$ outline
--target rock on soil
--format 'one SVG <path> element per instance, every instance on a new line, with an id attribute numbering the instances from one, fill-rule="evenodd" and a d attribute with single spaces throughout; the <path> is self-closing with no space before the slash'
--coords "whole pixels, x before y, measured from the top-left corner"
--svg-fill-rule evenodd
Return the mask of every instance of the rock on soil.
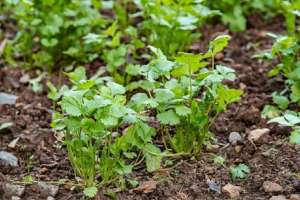
<path id="1" fill-rule="evenodd" d="M 300 194 L 292 194 L 289 199 L 290 200 L 300 200 Z"/>
<path id="2" fill-rule="evenodd" d="M 25 187 L 21 185 L 16 185 L 8 183 L 6 183 L 3 188 L 5 196 L 11 197 L 12 196 L 17 196 L 19 197 L 23 195 L 25 190 Z"/>
<path id="3" fill-rule="evenodd" d="M 228 139 L 230 143 L 234 145 L 237 144 L 237 143 L 242 141 L 242 139 L 241 135 L 237 132 L 231 132 L 229 136 L 229 139 Z"/>
<path id="4" fill-rule="evenodd" d="M 251 131 L 248 136 L 248 140 L 254 142 L 259 142 L 263 140 L 265 136 L 269 134 L 270 133 L 270 129 L 266 128 L 262 128 L 264 129 L 256 129 Z"/>
<path id="5" fill-rule="evenodd" d="M 18 161 L 17 157 L 16 157 L 11 153 L 4 151 L 0 151 L 0 163 L 4 163 L 5 165 L 9 165 L 13 167 L 17 167 L 18 165 Z"/>
<path id="6" fill-rule="evenodd" d="M 233 185 L 229 183 L 227 184 L 226 185 L 222 187 L 222 192 L 229 196 L 231 198 L 236 198 L 240 196 L 241 187 Z"/>
<path id="7" fill-rule="evenodd" d="M 277 195 L 279 196 L 273 196 L 269 199 L 272 200 L 287 200 L 285 196 L 281 195 Z"/>
<path id="8" fill-rule="evenodd" d="M 215 181 L 209 180 L 208 179 L 207 183 L 209 187 L 210 190 L 220 194 L 221 192 L 221 186 L 216 183 Z"/>
<path id="9" fill-rule="evenodd" d="M 9 105 L 13 105 L 15 104 L 18 97 L 14 95 L 9 94 L 1 92 L 0 93 L 0 105 L 9 104 Z"/>
<path id="10" fill-rule="evenodd" d="M 50 196 L 55 197 L 58 192 L 59 188 L 59 186 L 48 184 L 44 182 L 39 182 L 38 185 L 40 192 L 42 196 Z"/>
<path id="11" fill-rule="evenodd" d="M 279 192 L 283 191 L 283 190 L 282 186 L 274 182 L 269 181 L 265 181 L 263 184 L 263 188 L 265 192 L 270 193 L 275 192 Z"/>

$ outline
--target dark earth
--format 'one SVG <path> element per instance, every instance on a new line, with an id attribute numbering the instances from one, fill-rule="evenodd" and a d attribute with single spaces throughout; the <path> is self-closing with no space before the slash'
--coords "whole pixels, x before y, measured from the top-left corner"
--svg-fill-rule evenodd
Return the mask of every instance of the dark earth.
<path id="1" fill-rule="evenodd" d="M 217 56 L 218 63 L 228 65 L 236 70 L 237 78 L 235 82 L 227 82 L 233 87 L 243 89 L 245 93 L 241 101 L 230 106 L 227 111 L 219 116 L 212 129 L 216 137 L 212 147 L 204 149 L 200 156 L 192 159 L 178 158 L 173 160 L 174 166 L 168 166 L 153 174 L 147 173 L 143 165 L 131 177 L 141 182 L 152 183 L 144 188 L 133 189 L 129 188 L 121 192 L 117 189 L 112 188 L 112 192 L 116 192 L 117 199 L 124 200 L 192 200 L 231 199 L 224 192 L 212 191 L 209 187 L 209 182 L 221 187 L 229 183 L 241 187 L 240 195 L 237 199 L 261 200 L 269 199 L 273 196 L 282 195 L 289 199 L 291 194 L 300 194 L 300 181 L 299 177 L 300 169 L 300 147 L 288 143 L 289 129 L 272 124 L 267 124 L 267 120 L 262 118 L 260 113 L 265 105 L 271 103 L 271 93 L 282 89 L 284 81 L 281 77 L 270 78 L 266 75 L 275 63 L 259 61 L 251 56 L 271 48 L 273 42 L 267 34 L 269 32 L 281 33 L 284 29 L 282 19 L 278 18 L 267 21 L 262 20 L 259 16 L 253 16 L 249 22 L 247 31 L 242 33 L 229 33 L 232 37 L 231 43 L 224 53 Z M 50 128 L 52 103 L 47 97 L 47 87 L 40 93 L 36 93 L 31 90 L 26 81 L 19 81 L 27 73 L 31 78 L 36 76 L 36 71 L 24 71 L 3 66 L 0 70 L 0 92 L 10 93 L 19 96 L 15 105 L 0 105 L 0 124 L 6 122 L 13 122 L 13 126 L 0 132 L 0 149 L 14 154 L 18 159 L 19 167 L 9 167 L 0 162 L 0 199 L 7 200 L 13 199 L 4 191 L 7 183 L 20 186 L 23 177 L 30 175 L 34 178 L 34 184 L 26 185 L 24 194 L 18 199 L 27 200 L 51 199 L 45 192 L 41 191 L 37 183 L 41 181 L 53 185 L 59 185 L 59 190 L 53 199 L 70 200 L 84 199 L 80 188 L 76 187 L 72 169 L 67 159 L 66 151 L 62 146 L 60 135 L 55 134 Z M 202 34 L 201 40 L 191 46 L 191 51 L 200 52 L 207 44 L 209 40 L 222 33 L 228 33 L 227 29 L 221 25 L 216 24 L 206 26 L 200 30 Z M 242 180 L 231 181 L 229 174 L 229 167 L 243 162 L 248 165 L 251 171 L 247 178 Z M 261 141 L 252 143 L 247 138 L 251 130 L 269 128 L 271 132 L 264 136 Z M 282 191 L 270 193 L 265 192 L 262 186 L 265 180 L 277 183 L 283 187 Z M 228 139 L 230 132 L 237 132 L 242 136 L 243 140 L 235 144 L 230 144 Z M 225 166 L 220 166 L 213 163 L 213 155 L 221 155 L 226 158 Z M 109 199 L 101 189 L 95 200 Z M 14 147 L 7 147 L 15 138 L 20 138 Z M 58 184 L 60 179 L 67 179 L 64 184 Z M 51 78 L 45 78 L 57 81 L 57 74 Z M 90 71 L 94 67 L 87 66 Z"/>

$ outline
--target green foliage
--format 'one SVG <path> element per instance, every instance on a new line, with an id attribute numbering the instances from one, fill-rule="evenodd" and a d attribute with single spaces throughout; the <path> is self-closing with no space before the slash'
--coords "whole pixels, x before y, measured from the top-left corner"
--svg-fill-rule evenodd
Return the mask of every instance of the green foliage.
<path id="1" fill-rule="evenodd" d="M 279 60 L 279 64 L 267 74 L 270 76 L 283 75 L 287 79 L 285 82 L 286 88 L 281 93 L 276 92 L 272 94 L 273 100 L 277 107 L 268 105 L 264 108 L 263 112 L 263 116 L 270 119 L 269 123 L 277 123 L 283 126 L 287 126 L 292 127 L 293 131 L 290 137 L 290 142 L 294 144 L 297 143 L 298 127 L 299 119 L 298 113 L 288 110 L 290 104 L 293 103 L 300 105 L 300 59 L 299 55 L 300 49 L 300 36 L 299 27 L 297 27 L 297 16 L 299 19 L 300 1 L 298 0 L 292 1 L 280 1 L 280 7 L 285 17 L 286 21 L 286 26 L 288 35 L 278 35 L 270 34 L 275 40 L 272 50 L 267 56 L 262 56 L 271 59 L 275 59 Z"/>
<path id="2" fill-rule="evenodd" d="M 250 170 L 248 166 L 244 164 L 240 164 L 236 166 L 231 166 L 230 169 L 230 176 L 232 180 L 233 181 L 234 181 L 238 178 L 243 179 L 247 177 L 247 176 L 250 172 Z"/>
<path id="3" fill-rule="evenodd" d="M 246 29 L 247 19 L 248 15 L 253 12 L 262 13 L 266 16 L 273 16 L 278 10 L 278 1 L 280 0 L 220 0 L 218 1 L 207 1 L 208 6 L 213 9 L 220 10 L 218 11 L 222 12 L 221 16 L 221 19 L 223 23 L 229 25 L 230 30 L 236 32 L 240 31 L 244 31 Z"/>
<path id="4" fill-rule="evenodd" d="M 212 136 L 209 129 L 215 117 L 221 112 L 225 110 L 228 104 L 239 100 L 242 92 L 234 89 L 230 89 L 222 84 L 222 80 L 227 79 L 232 80 L 235 78 L 233 70 L 223 66 L 212 66 L 212 70 L 208 68 L 210 58 L 214 59 L 214 56 L 225 48 L 229 40 L 230 36 L 219 36 L 210 43 L 208 52 L 204 54 L 200 54 L 196 55 L 192 54 L 182 53 L 175 57 L 175 61 L 170 61 L 159 49 L 151 48 L 156 58 L 147 65 L 142 66 L 142 74 L 148 82 L 153 83 L 153 88 L 146 88 L 147 93 L 138 93 L 132 97 L 132 101 L 136 104 L 135 106 L 142 108 L 155 108 L 156 112 L 156 117 L 163 127 L 163 133 L 165 138 L 176 152 L 182 153 L 182 152 L 195 154 L 199 153 L 203 145 L 207 143 Z M 167 126 L 175 126 L 176 133 L 172 136 Z M 199 96 L 199 90 L 203 91 Z"/>
<path id="5" fill-rule="evenodd" d="M 96 177 L 100 177 L 101 184 L 118 184 L 121 188 L 125 185 L 127 175 L 133 171 L 136 163 L 145 161 L 147 172 L 153 172 L 159 169 L 164 157 L 174 156 L 169 151 L 170 146 L 180 155 L 192 154 L 197 155 L 208 141 L 213 137 L 209 130 L 216 116 L 226 109 L 227 105 L 238 100 L 242 94 L 241 90 L 230 89 L 221 82 L 225 79 L 234 80 L 234 70 L 220 65 L 209 65 L 210 60 L 214 60 L 214 56 L 225 48 L 229 40 L 230 36 L 219 36 L 210 43 L 208 51 L 203 54 L 196 54 L 181 53 L 172 60 L 168 59 L 161 50 L 151 46 L 149 47 L 154 55 L 149 63 L 138 67 L 133 66 L 127 71 L 132 75 L 141 77 L 136 81 L 132 81 L 126 88 L 117 82 L 114 78 L 106 76 L 102 73 L 98 73 L 88 80 L 84 67 L 79 67 L 72 72 L 64 73 L 69 77 L 72 87 L 63 86 L 59 90 L 49 83 L 49 98 L 58 103 L 60 112 L 54 113 L 52 125 L 57 131 L 61 131 L 65 134 L 64 143 L 67 147 L 69 159 L 77 176 L 82 178 L 86 187 L 85 194 L 92 197 L 96 191 L 94 190 L 97 182 Z M 156 135 L 156 130 L 149 125 L 152 120 L 160 123 L 165 149 L 159 148 L 153 144 L 153 139 Z M 120 59 L 117 55 L 116 59 Z"/>
<path id="6" fill-rule="evenodd" d="M 137 159 L 137 153 L 140 152 L 145 156 L 147 167 L 150 171 L 154 171 L 160 167 L 161 153 L 159 148 L 155 147 L 152 143 L 152 137 L 156 136 L 155 130 L 142 121 L 142 119 L 137 112 L 128 106 L 125 94 L 125 88 L 105 77 L 99 77 L 95 76 L 88 80 L 84 68 L 80 67 L 73 72 L 66 73 L 73 85 L 70 89 L 65 86 L 58 90 L 51 84 L 48 84 L 50 91 L 49 96 L 52 100 L 57 101 L 62 113 L 54 112 L 52 126 L 58 131 L 63 131 L 65 134 L 64 142 L 67 148 L 70 161 L 76 174 L 82 178 L 86 186 L 93 189 L 86 190 L 87 195 L 94 194 L 95 178 L 100 175 L 102 185 L 108 184 L 113 178 L 116 182 L 123 182 L 123 177 L 132 171 L 133 165 L 125 161 L 125 157 L 130 160 Z M 130 125 L 124 130 L 124 134 L 119 133 L 119 128 L 123 125 Z"/>
<path id="7" fill-rule="evenodd" d="M 221 156 L 217 155 L 215 155 L 213 159 L 214 164 L 224 166 L 225 160 L 225 158 Z"/>
<path id="8" fill-rule="evenodd" d="M 300 133 L 299 129 L 297 129 L 293 131 L 290 136 L 290 143 L 292 144 L 296 144 L 300 145 Z"/>
<path id="9" fill-rule="evenodd" d="M 187 45 L 191 44 L 199 35 L 192 32 L 192 31 L 197 29 L 199 25 L 203 24 L 206 19 L 219 13 L 215 11 L 211 11 L 208 7 L 204 6 L 203 1 L 180 0 L 182 1 L 172 0 L 168 0 L 164 1 L 158 0 L 135 0 L 135 2 L 138 7 L 142 12 L 142 14 L 145 19 L 142 24 L 143 27 L 146 33 L 149 38 L 149 43 L 154 46 L 160 49 L 167 55 L 173 55 L 179 51 L 183 51 Z"/>
<path id="10" fill-rule="evenodd" d="M 6 61 L 9 62 L 9 56 L 23 62 L 21 65 L 31 67 L 38 67 L 50 70 L 57 65 L 63 65 L 70 64 L 74 61 L 81 62 L 89 62 L 97 58 L 99 49 L 101 48 L 101 37 L 91 37 L 100 32 L 101 28 L 105 23 L 97 9 L 96 1 L 89 0 L 85 1 L 77 0 L 73 1 L 69 0 L 50 1 L 26 0 L 28 1 L 19 0 L 13 1 L 5 0 L 5 4 L 12 9 L 12 13 L 9 17 L 17 22 L 18 33 L 14 39 L 5 47 L 8 54 L 9 48 L 13 48 L 13 52 L 6 56 Z"/>

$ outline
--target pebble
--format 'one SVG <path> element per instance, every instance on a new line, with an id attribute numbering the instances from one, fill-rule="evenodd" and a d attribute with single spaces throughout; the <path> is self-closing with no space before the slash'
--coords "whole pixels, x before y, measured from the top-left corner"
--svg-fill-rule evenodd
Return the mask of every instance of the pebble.
<path id="1" fill-rule="evenodd" d="M 262 128 L 264 129 L 256 129 L 251 131 L 248 136 L 248 140 L 252 142 L 256 142 L 261 141 L 264 137 L 270 133 L 270 129 L 266 128 Z"/>
<path id="2" fill-rule="evenodd" d="M 224 55 L 223 53 L 217 53 L 215 57 L 216 60 L 223 60 L 225 56 Z"/>
<path id="3" fill-rule="evenodd" d="M 8 104 L 9 105 L 13 105 L 15 104 L 18 97 L 14 95 L 9 94 L 1 92 L 0 93 L 0 105 Z"/>
<path id="4" fill-rule="evenodd" d="M 221 189 L 220 185 L 218 185 L 215 181 L 209 180 L 207 180 L 207 184 L 208 184 L 210 190 L 215 192 L 221 194 Z"/>
<path id="5" fill-rule="evenodd" d="M 48 195 L 47 200 L 55 200 L 55 198 L 51 196 L 49 196 Z"/>
<path id="6" fill-rule="evenodd" d="M 238 143 L 237 142 L 243 141 L 242 140 L 242 139 L 241 135 L 237 132 L 231 132 L 229 136 L 229 139 L 228 139 L 230 143 L 234 145 Z"/>
<path id="7" fill-rule="evenodd" d="M 30 80 L 30 76 L 28 74 L 24 74 L 20 79 L 19 81 L 24 84 L 29 82 Z"/>
<path id="8" fill-rule="evenodd" d="M 283 191 L 283 190 L 282 186 L 274 182 L 269 181 L 265 181 L 263 184 L 263 188 L 265 192 L 270 193 L 275 192 L 279 192 Z"/>
<path id="9" fill-rule="evenodd" d="M 6 183 L 3 188 L 5 195 L 6 196 L 17 196 L 19 197 L 23 195 L 25 190 L 25 186 L 20 185 L 16 185 L 8 183 Z"/>
<path id="10" fill-rule="evenodd" d="M 300 200 L 300 194 L 292 194 L 289 199 L 290 200 Z"/>
<path id="11" fill-rule="evenodd" d="M 242 148 L 242 146 L 240 145 L 236 145 L 238 146 L 234 146 L 236 147 L 234 148 L 236 153 L 239 154 L 241 152 Z"/>
<path id="12" fill-rule="evenodd" d="M 227 184 L 226 185 L 222 187 L 222 192 L 229 196 L 231 198 L 236 198 L 240 196 L 241 187 L 233 185 L 229 183 Z"/>
<path id="13" fill-rule="evenodd" d="M 40 192 L 42 195 L 43 196 L 50 196 L 55 197 L 57 195 L 59 188 L 59 186 L 55 185 L 48 184 L 44 182 L 39 182 L 38 185 Z"/>
<path id="14" fill-rule="evenodd" d="M 21 198 L 16 196 L 12 196 L 11 200 L 21 200 Z"/>
<path id="15" fill-rule="evenodd" d="M 16 145 L 18 142 L 20 138 L 21 137 L 18 137 L 16 138 L 9 143 L 8 146 L 8 147 L 13 149 L 17 146 Z"/>
<path id="16" fill-rule="evenodd" d="M 287 200 L 285 196 L 281 195 L 277 195 L 279 196 L 273 196 L 268 200 Z"/>
<path id="17" fill-rule="evenodd" d="M 5 165 L 9 165 L 13 167 L 17 167 L 18 165 L 18 161 L 17 157 L 16 157 L 11 153 L 4 151 L 0 151 L 0 164 L 2 161 Z"/>

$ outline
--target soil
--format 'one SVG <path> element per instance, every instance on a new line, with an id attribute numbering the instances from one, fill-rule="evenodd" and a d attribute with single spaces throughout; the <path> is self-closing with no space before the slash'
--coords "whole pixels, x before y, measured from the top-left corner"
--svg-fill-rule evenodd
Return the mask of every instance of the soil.
<path id="1" fill-rule="evenodd" d="M 263 50 L 270 49 L 273 41 L 267 36 L 267 32 L 280 32 L 285 29 L 282 26 L 282 19 L 278 18 L 266 22 L 255 16 L 249 23 L 249 29 L 242 33 L 229 33 L 232 37 L 231 43 L 224 53 L 217 56 L 218 63 L 227 65 L 236 70 L 237 76 L 236 81 L 226 83 L 233 87 L 243 89 L 245 94 L 240 102 L 230 106 L 226 112 L 220 115 L 211 130 L 215 135 L 214 148 L 204 150 L 198 158 L 174 160 L 175 166 L 167 167 L 153 174 L 147 173 L 145 169 L 141 168 L 130 177 L 142 182 L 152 180 L 158 185 L 153 190 L 145 194 L 129 188 L 121 192 L 117 192 L 118 199 L 127 200 L 196 200 L 229 199 L 224 193 L 213 192 L 209 189 L 208 182 L 213 180 L 219 187 L 231 182 L 229 174 L 229 167 L 241 163 L 245 163 L 250 167 L 251 173 L 246 179 L 233 182 L 233 184 L 242 188 L 239 199 L 253 199 L 260 200 L 269 199 L 273 194 L 265 193 L 262 187 L 263 181 L 272 181 L 278 183 L 284 188 L 283 192 L 277 193 L 288 197 L 292 194 L 300 194 L 300 181 L 292 174 L 300 172 L 300 147 L 288 143 L 289 129 L 277 126 L 273 124 L 267 124 L 267 120 L 262 118 L 260 113 L 265 105 L 271 103 L 271 93 L 282 89 L 284 80 L 280 77 L 272 78 L 267 77 L 266 74 L 274 64 L 260 61 L 251 57 Z M 0 149 L 14 154 L 19 159 L 19 167 L 14 168 L 6 166 L 0 164 L 0 182 L 2 186 L 0 190 L 0 199 L 7 200 L 12 198 L 4 195 L 2 190 L 5 183 L 20 180 L 27 175 L 32 175 L 36 181 L 56 181 L 60 179 L 74 180 L 72 169 L 67 159 L 66 151 L 62 147 L 59 135 L 55 135 L 50 128 L 52 104 L 47 98 L 46 89 L 39 93 L 34 93 L 26 83 L 20 82 L 20 78 L 27 73 L 33 78 L 37 72 L 31 72 L 5 67 L 0 69 L 0 91 L 17 95 L 19 97 L 15 105 L 0 105 L 0 123 L 7 122 L 14 122 L 13 126 L 6 130 L 0 132 Z M 197 52 L 202 51 L 210 39 L 221 33 L 228 32 L 226 28 L 220 25 L 206 25 L 201 31 L 203 35 L 201 41 L 192 45 L 191 50 Z M 84 199 L 81 191 L 67 183 L 61 186 L 55 199 L 73 200 Z M 258 128 L 267 128 L 271 130 L 269 135 L 265 137 L 263 142 L 253 144 L 246 139 L 249 132 Z M 48 199 L 40 193 L 36 184 L 26 186 L 25 194 L 20 198 L 26 200 Z M 228 141 L 229 134 L 234 131 L 242 135 L 244 141 L 232 146 Z M 226 158 L 225 166 L 219 166 L 213 163 L 213 155 L 221 155 Z M 101 190 L 95 199 L 99 200 L 108 199 Z M 20 138 L 14 148 L 9 148 L 8 144 L 16 138 Z M 95 70 L 93 66 L 87 69 Z"/>

